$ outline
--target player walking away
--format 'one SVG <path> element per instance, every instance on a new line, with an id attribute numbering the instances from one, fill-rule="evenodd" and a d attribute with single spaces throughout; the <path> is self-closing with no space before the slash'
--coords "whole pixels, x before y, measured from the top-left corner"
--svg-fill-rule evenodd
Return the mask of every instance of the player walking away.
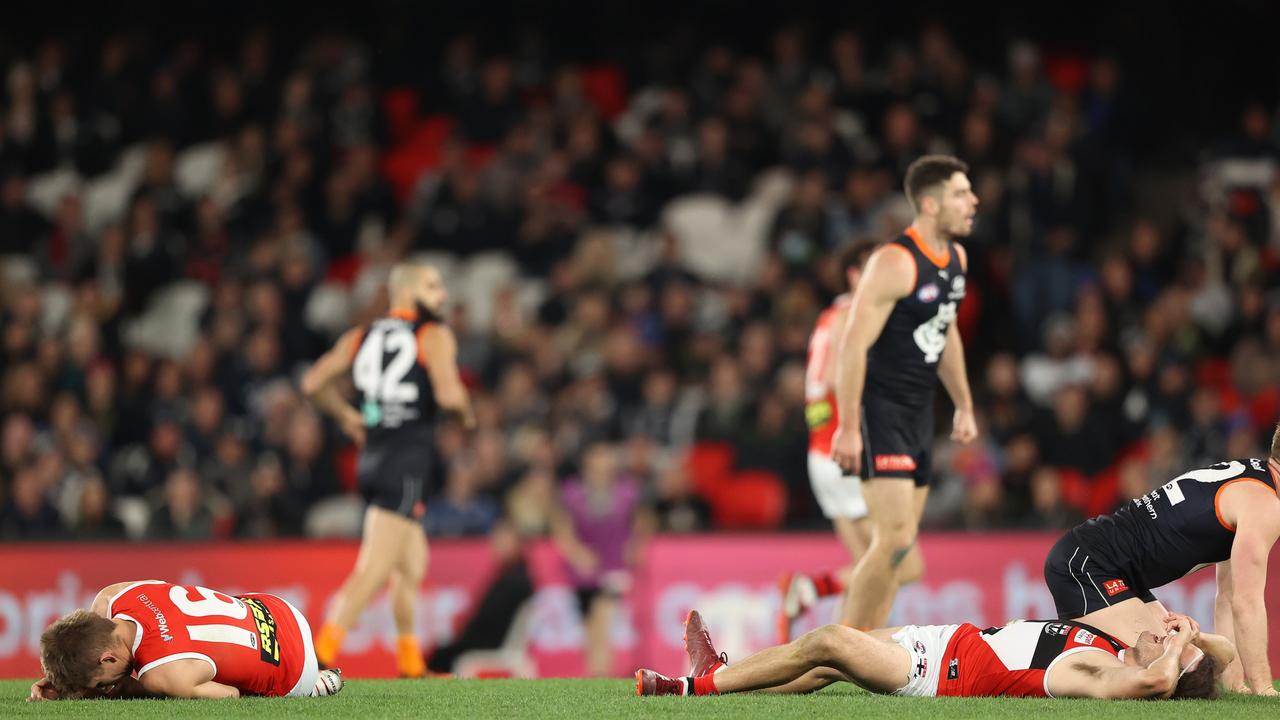
<path id="1" fill-rule="evenodd" d="M 1079 618 L 1124 639 L 1151 627 L 1167 612 L 1150 591 L 1199 569 L 1216 564 L 1215 628 L 1239 646 L 1239 660 L 1228 667 L 1224 679 L 1229 690 L 1275 696 L 1268 656 L 1268 620 L 1264 599 L 1268 557 L 1280 533 L 1280 429 L 1277 425 L 1268 460 L 1249 458 L 1230 460 L 1188 472 L 1109 515 L 1094 518 L 1067 532 L 1051 549 L 1045 561 L 1044 574 L 1060 618 Z"/>
<path id="2" fill-rule="evenodd" d="M 235 597 L 198 586 L 177 585 L 157 580 L 116 583 L 100 590 L 89 610 L 77 610 L 54 622 L 41 636 L 41 655 L 44 677 L 33 685 L 28 700 L 151 697 L 192 698 L 234 698 L 248 695 L 306 697 L 338 693 L 344 684 L 339 670 L 319 670 L 312 644 L 310 625 L 300 611 L 280 597 L 255 592 Z"/>
<path id="3" fill-rule="evenodd" d="M 840 350 L 837 389 L 839 423 L 832 442 L 832 457 L 847 473 L 861 474 L 871 531 L 871 542 L 852 572 L 844 623 L 861 629 L 885 625 L 898 587 L 921 576 L 924 566 L 915 541 L 929 487 L 935 375 L 940 378 L 955 406 L 952 439 L 967 444 L 977 435 L 961 340 L 953 322 L 965 293 L 966 252 L 954 239 L 970 235 L 978 201 L 966 176 L 967 166 L 953 157 L 934 155 L 920 157 L 908 169 L 904 188 L 916 214 L 911 227 L 871 255 L 854 297 Z"/>
<path id="4" fill-rule="evenodd" d="M 806 634 L 790 644 L 769 648 L 733 665 L 717 653 L 698 613 L 692 612 L 686 622 L 685 643 L 690 662 L 690 676 L 670 678 L 644 668 L 636 673 L 637 695 L 704 695 L 756 691 L 795 694 L 812 692 L 838 681 L 850 682 L 874 693 L 921 697 L 1073 697 L 1118 699 L 1217 698 L 1216 676 L 1234 654 L 1230 641 L 1201 631 L 1195 621 L 1185 616 L 1169 614 L 1160 637 L 1147 632 L 1131 647 L 1079 621 L 1063 622 L 1021 621 L 982 630 L 973 625 L 909 626 L 864 632 L 840 625 L 829 625 Z"/>
<path id="5" fill-rule="evenodd" d="M 362 541 L 355 567 L 343 585 L 316 640 L 316 652 L 322 666 L 334 664 L 346 633 L 375 593 L 390 581 L 392 609 L 398 635 L 396 658 L 400 675 L 420 678 L 426 671 L 414 629 L 414 612 L 418 590 L 426 571 L 427 541 L 421 520 L 433 442 L 433 429 L 438 409 L 457 414 L 469 428 L 473 423 L 468 395 L 458 375 L 455 336 L 438 318 L 447 295 L 438 273 L 432 266 L 407 262 L 394 266 L 389 277 L 390 310 L 387 316 L 349 331 L 303 376 L 303 390 L 318 407 L 334 418 L 361 448 L 357 468 L 359 486 L 367 502 Z M 359 397 L 359 411 L 341 396 L 336 381 L 350 373 Z"/>
<path id="6" fill-rule="evenodd" d="M 858 476 L 847 476 L 831 458 L 831 442 L 838 423 L 835 390 L 839 345 L 852 297 L 862 273 L 863 265 L 876 247 L 872 242 L 849 245 L 840 255 L 840 263 L 849 291 L 837 297 L 819 317 L 809 342 L 806 376 L 806 418 L 809 429 L 808 474 L 814 494 L 825 517 L 831 520 L 838 537 L 853 560 L 862 556 L 869 542 L 870 532 L 866 522 L 867 510 Z M 838 571 L 829 571 L 813 576 L 801 573 L 787 574 L 781 580 L 782 601 L 779 616 L 779 642 L 789 642 L 793 621 L 819 598 L 843 593 L 853 565 Z M 848 614 L 847 609 L 841 608 L 841 617 Z"/>

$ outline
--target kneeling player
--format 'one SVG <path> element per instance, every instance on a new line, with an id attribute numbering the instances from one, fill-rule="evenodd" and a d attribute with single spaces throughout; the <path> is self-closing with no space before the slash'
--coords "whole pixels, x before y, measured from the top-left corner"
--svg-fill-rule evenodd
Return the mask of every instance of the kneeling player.
<path id="1" fill-rule="evenodd" d="M 1235 654 L 1229 640 L 1201 633 L 1195 621 L 1183 615 L 1168 615 L 1164 638 L 1144 633 L 1132 648 L 1093 628 L 1076 622 L 1018 621 L 1005 626 L 981 630 L 970 624 L 939 626 L 911 626 L 863 632 L 835 624 L 819 628 L 786 645 L 769 648 L 732 665 L 716 653 L 699 615 L 692 611 L 686 623 L 685 641 L 691 667 L 689 676 L 670 678 L 647 669 L 636 672 L 638 695 L 696 695 L 759 691 L 805 694 L 842 680 L 876 693 L 912 696 L 983 696 L 1125 698 L 1216 698 L 1216 676 Z"/>
<path id="2" fill-rule="evenodd" d="M 112 584 L 98 593 L 90 610 L 76 610 L 52 624 L 41 636 L 41 657 L 45 677 L 32 686 L 30 700 L 110 697 L 232 698 L 248 695 L 271 696 L 318 696 L 336 694 L 344 685 L 339 671 L 318 670 L 308 622 L 296 608 L 277 596 L 255 593 L 234 597 L 204 588 L 151 580 Z"/>

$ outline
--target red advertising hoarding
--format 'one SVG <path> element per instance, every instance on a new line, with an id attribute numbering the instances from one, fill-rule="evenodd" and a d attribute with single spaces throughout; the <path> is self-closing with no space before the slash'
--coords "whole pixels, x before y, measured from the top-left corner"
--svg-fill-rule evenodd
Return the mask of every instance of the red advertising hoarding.
<path id="1" fill-rule="evenodd" d="M 87 605 L 100 587 L 118 581 L 156 578 L 233 592 L 264 591 L 287 598 L 304 612 L 316 627 L 355 558 L 356 544 L 342 542 L 281 542 L 244 544 L 62 545 L 10 545 L 0 547 L 0 678 L 37 676 L 40 631 L 61 614 Z M 830 569 L 843 561 L 842 551 L 830 535 L 730 535 L 656 538 L 650 545 L 614 629 L 615 669 L 620 676 L 644 665 L 671 672 L 683 672 L 682 621 L 690 607 L 703 611 L 720 649 L 737 658 L 773 642 L 778 601 L 776 580 L 783 571 Z M 1018 618 L 1053 617 L 1053 605 L 1041 578 L 1042 561 L 1056 535 L 1030 534 L 930 535 L 920 540 L 927 566 L 925 580 L 900 591 L 891 624 L 972 622 L 981 626 Z M 420 593 L 417 620 L 420 634 L 428 644 L 444 643 L 455 634 L 494 570 L 493 557 L 484 541 L 433 542 L 428 577 Z M 583 632 L 574 595 L 552 545 L 542 542 L 531 547 L 530 562 L 538 591 L 533 601 L 529 648 L 541 676 L 574 676 L 583 670 L 580 654 Z M 341 664 L 349 677 L 393 676 L 394 632 L 386 599 L 379 597 L 347 637 Z M 1215 590 L 1212 571 L 1204 571 L 1156 592 L 1168 607 L 1190 614 L 1211 628 Z M 835 603 L 827 601 L 796 627 L 799 631 L 830 618 Z M 1271 662 L 1280 667 L 1280 633 L 1272 633 Z M 1280 596 L 1268 591 L 1268 607 L 1280 607 Z"/>

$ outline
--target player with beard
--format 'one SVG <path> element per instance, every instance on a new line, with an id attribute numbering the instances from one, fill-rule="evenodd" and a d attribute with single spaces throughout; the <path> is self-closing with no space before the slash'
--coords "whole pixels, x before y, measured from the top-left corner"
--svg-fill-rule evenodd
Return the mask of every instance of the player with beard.
<path id="1" fill-rule="evenodd" d="M 403 677 L 421 677 L 426 670 L 414 628 L 414 611 L 427 560 L 427 541 L 422 523 L 437 413 L 442 411 L 458 415 L 468 428 L 474 424 L 469 398 L 458 372 L 455 337 L 439 316 L 448 295 L 437 270 L 426 264 L 403 262 L 393 267 L 388 280 L 390 307 L 387 316 L 348 331 L 303 377 L 303 390 L 316 405 L 332 417 L 361 448 L 357 468 L 359 487 L 367 502 L 362 541 L 355 568 L 345 582 L 314 644 L 321 665 L 334 664 L 344 637 L 375 593 L 389 582 L 393 615 L 398 634 L 397 667 Z M 359 397 L 359 410 L 347 402 L 338 390 L 338 380 L 350 376 Z"/>
<path id="2" fill-rule="evenodd" d="M 839 425 L 832 440 L 832 458 L 848 473 L 861 476 L 871 532 L 869 546 L 857 563 L 850 578 L 844 623 L 861 629 L 885 626 L 898 587 L 922 575 L 923 562 L 916 544 L 919 523 L 929 489 L 934 425 L 933 408 L 936 381 L 939 377 L 955 405 L 951 439 L 966 444 L 978 435 L 961 340 L 955 322 L 958 308 L 965 295 L 966 251 L 955 239 L 971 234 L 978 200 L 971 187 L 966 165 L 952 156 L 928 155 L 915 160 L 908 169 L 904 187 L 916 217 L 903 234 L 871 255 L 853 300 L 840 349 L 836 391 Z"/>

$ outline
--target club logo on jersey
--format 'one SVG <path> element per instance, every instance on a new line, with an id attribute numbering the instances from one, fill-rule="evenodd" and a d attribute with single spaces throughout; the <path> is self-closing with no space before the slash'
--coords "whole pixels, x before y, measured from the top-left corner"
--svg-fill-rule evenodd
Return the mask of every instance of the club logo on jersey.
<path id="1" fill-rule="evenodd" d="M 1129 590 L 1123 579 L 1115 579 L 1104 581 L 1103 586 L 1106 593 L 1109 597 L 1113 597 L 1118 594 Z"/>
<path id="2" fill-rule="evenodd" d="M 957 302 L 946 302 L 939 305 L 935 316 L 918 326 L 911 336 L 925 356 L 925 362 L 934 363 L 938 361 L 945 347 L 947 330 L 956 317 Z"/>
<path id="3" fill-rule="evenodd" d="M 1050 635 L 1067 636 L 1070 631 L 1070 626 L 1063 623 L 1047 623 L 1043 630 L 1046 635 Z"/>
<path id="4" fill-rule="evenodd" d="M 1076 644 L 1085 645 L 1091 645 L 1097 637 L 1096 635 L 1084 629 L 1080 629 L 1076 634 L 1073 639 Z"/>
<path id="5" fill-rule="evenodd" d="M 897 454 L 899 455 L 878 455 L 874 456 L 874 466 L 876 471 L 896 471 L 903 472 L 914 471 L 918 468 L 913 457 L 909 455 Z"/>
<path id="6" fill-rule="evenodd" d="M 917 293 L 917 297 L 921 302 L 930 303 L 934 301 L 939 297 L 940 293 L 939 287 L 935 283 L 930 283 L 921 287 Z"/>
<path id="7" fill-rule="evenodd" d="M 276 666 L 280 666 L 280 649 L 278 643 L 278 635 L 276 622 L 267 607 L 259 600 L 255 598 L 239 598 L 252 612 L 258 635 L 258 643 L 261 659 Z"/>
<path id="8" fill-rule="evenodd" d="M 953 300 L 957 300 L 961 299 L 965 296 L 966 288 L 965 276 L 956 276 L 951 283 L 951 289 L 948 295 L 948 299 Z"/>
<path id="9" fill-rule="evenodd" d="M 948 665 L 947 678 L 949 680 L 954 680 L 958 679 L 959 673 L 959 658 L 951 658 Z"/>

